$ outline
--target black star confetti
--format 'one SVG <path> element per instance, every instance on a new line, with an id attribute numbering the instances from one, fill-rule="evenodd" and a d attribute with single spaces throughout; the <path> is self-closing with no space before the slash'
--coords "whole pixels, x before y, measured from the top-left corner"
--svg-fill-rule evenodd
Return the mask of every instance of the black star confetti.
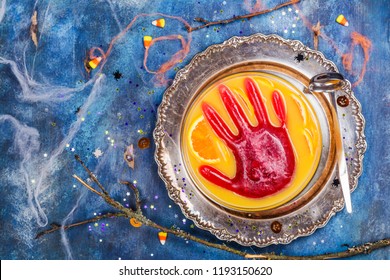
<path id="1" fill-rule="evenodd" d="M 123 75 L 121 75 L 123 74 L 118 71 L 120 70 L 115 70 L 117 71 L 113 73 L 114 77 L 117 81 L 122 78 Z"/>
<path id="2" fill-rule="evenodd" d="M 332 183 L 333 188 L 334 187 L 338 187 L 340 184 L 340 182 L 338 178 L 335 178 Z"/>
<path id="3" fill-rule="evenodd" d="M 299 53 L 298 55 L 294 57 L 295 61 L 297 61 L 299 63 L 305 59 L 304 55 L 302 54 L 304 53 Z"/>

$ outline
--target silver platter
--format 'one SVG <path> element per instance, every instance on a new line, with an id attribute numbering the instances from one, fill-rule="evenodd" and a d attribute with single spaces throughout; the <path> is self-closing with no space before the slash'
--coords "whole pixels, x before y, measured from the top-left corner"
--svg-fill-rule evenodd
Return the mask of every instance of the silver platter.
<path id="1" fill-rule="evenodd" d="M 166 91 L 158 111 L 158 117 L 154 135 L 156 146 L 155 156 L 159 174 L 165 183 L 170 198 L 181 207 L 183 214 L 200 228 L 207 230 L 222 240 L 234 241 L 242 245 L 263 247 L 272 244 L 286 244 L 299 237 L 310 235 L 318 228 L 325 226 L 331 217 L 345 206 L 335 167 L 337 153 L 334 141 L 334 128 L 330 114 L 331 106 L 325 95 L 315 94 L 307 97 L 320 120 L 323 143 L 321 158 L 316 172 L 311 180 L 299 195 L 287 203 L 274 209 L 256 212 L 240 212 L 217 205 L 200 192 L 192 180 L 183 161 L 181 150 L 181 131 L 185 114 L 192 101 L 207 85 L 229 74 L 250 71 L 256 71 L 270 73 L 286 79 L 302 92 L 306 92 L 311 77 L 324 72 L 339 72 L 334 63 L 326 59 L 322 53 L 312 50 L 296 40 L 286 40 L 276 35 L 257 34 L 247 37 L 233 37 L 221 44 L 208 47 L 204 52 L 197 54 L 187 66 L 178 72 L 172 84 Z M 341 102 L 338 109 L 347 161 L 351 192 L 357 187 L 358 178 L 361 174 L 363 157 L 366 149 L 364 130 L 365 123 L 359 102 L 353 94 L 350 82 L 346 81 L 343 88 L 335 93 L 349 103 Z"/>

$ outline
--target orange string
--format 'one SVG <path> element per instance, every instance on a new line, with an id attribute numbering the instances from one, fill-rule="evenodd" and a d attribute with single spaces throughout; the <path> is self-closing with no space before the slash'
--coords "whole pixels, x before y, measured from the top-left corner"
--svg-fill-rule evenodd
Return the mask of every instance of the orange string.
<path id="1" fill-rule="evenodd" d="M 165 78 L 165 73 L 171 69 L 175 65 L 183 60 L 188 54 L 190 50 L 191 39 L 191 33 L 187 33 L 187 39 L 186 41 L 182 35 L 173 35 L 163 36 L 153 39 L 149 47 L 145 49 L 143 63 L 146 70 L 149 73 L 155 74 L 156 80 L 159 85 L 166 85 L 168 81 Z M 354 59 L 354 49 L 357 45 L 362 47 L 364 55 L 364 59 L 361 71 L 356 82 L 352 86 L 354 87 L 361 83 L 366 72 L 366 68 L 370 57 L 370 53 L 372 45 L 371 41 L 366 37 L 356 32 L 352 32 L 351 36 L 352 42 L 350 50 L 348 53 L 342 54 L 337 45 L 333 40 L 322 32 L 317 35 L 325 40 L 334 48 L 336 52 L 342 59 L 342 63 L 344 67 L 348 72 L 352 73 L 352 66 Z M 159 41 L 163 41 L 166 40 L 180 40 L 182 45 L 182 49 L 172 55 L 171 59 L 162 64 L 158 70 L 154 71 L 150 70 L 147 66 L 147 61 L 150 47 Z M 133 19 L 125 28 L 110 41 L 107 51 L 105 53 L 100 47 L 94 47 L 90 49 L 89 55 L 90 59 L 96 58 L 95 52 L 98 52 L 102 57 L 99 72 L 101 72 L 116 42 L 125 35 L 140 17 L 148 17 L 159 16 L 174 19 L 179 21 L 187 28 L 191 28 L 190 24 L 181 17 L 172 16 L 159 13 L 153 13 L 151 14 L 138 14 Z M 245 0 L 244 3 L 246 7 L 250 8 L 252 12 L 262 8 L 262 4 L 261 0 L 257 0 L 254 6 L 251 9 L 249 0 Z M 303 14 L 299 15 L 306 27 L 312 30 L 313 26 Z M 298 9 L 297 4 L 293 5 Z"/>
<path id="2" fill-rule="evenodd" d="M 348 72 L 353 74 L 352 71 L 352 66 L 354 59 L 354 48 L 359 45 L 362 47 L 364 55 L 364 59 L 361 71 L 356 82 L 352 84 L 352 87 L 355 87 L 360 84 L 363 80 L 364 76 L 366 72 L 366 67 L 369 60 L 372 44 L 370 40 L 365 36 L 355 31 L 351 33 L 352 44 L 351 42 L 350 52 L 343 54 L 338 47 L 334 40 L 333 40 L 322 32 L 317 35 L 322 38 L 328 42 L 334 49 L 338 55 L 342 58 L 342 62 L 343 66 Z M 304 15 L 300 13 L 299 15 L 303 22 L 306 27 L 312 30 L 313 26 Z M 298 7 L 295 3 L 294 5 L 298 10 Z"/>
<path id="3" fill-rule="evenodd" d="M 143 62 L 145 70 L 149 73 L 155 74 L 155 77 L 157 84 L 162 86 L 167 84 L 169 80 L 166 80 L 164 74 L 169 70 L 175 65 L 183 60 L 187 55 L 190 49 L 191 38 L 189 38 L 187 42 L 182 35 L 170 35 L 164 36 L 156 38 L 152 40 L 149 47 L 145 51 L 144 56 L 144 60 Z M 157 41 L 164 41 L 166 40 L 180 40 L 181 42 L 182 48 L 173 55 L 170 60 L 161 65 L 159 69 L 155 71 L 150 70 L 147 65 L 147 61 L 150 47 L 154 45 Z"/>
<path id="4" fill-rule="evenodd" d="M 365 36 L 355 31 L 351 33 L 352 45 L 351 43 L 350 51 L 342 56 L 342 62 L 344 67 L 348 72 L 352 73 L 352 66 L 354 58 L 353 54 L 356 46 L 360 46 L 362 48 L 364 56 L 364 59 L 361 71 L 358 77 L 357 81 L 355 81 L 351 86 L 355 87 L 361 83 L 366 72 L 366 69 L 368 61 L 369 61 L 372 44 L 372 42 Z"/>
<path id="5" fill-rule="evenodd" d="M 171 69 L 174 65 L 181 61 L 186 57 L 190 50 L 191 37 L 191 33 L 187 33 L 187 40 L 185 40 L 183 36 L 179 35 L 174 35 L 164 36 L 153 39 L 149 47 L 145 49 L 144 56 L 144 66 L 147 72 L 152 73 L 156 75 L 160 85 L 166 85 L 168 80 L 165 80 L 165 73 Z M 157 41 L 169 40 L 173 40 L 178 38 L 182 44 L 182 49 L 177 52 L 166 62 L 156 71 L 150 71 L 147 66 L 147 60 L 150 47 Z M 172 16 L 160 13 L 156 13 L 146 14 L 137 14 L 128 25 L 110 41 L 107 51 L 105 53 L 100 47 L 94 47 L 90 49 L 89 54 L 90 59 L 96 58 L 95 52 L 99 52 L 102 57 L 102 61 L 100 65 L 99 73 L 102 71 L 107 60 L 110 55 L 113 48 L 117 41 L 123 37 L 131 28 L 139 18 L 144 17 L 153 17 L 157 16 L 174 19 L 180 22 L 187 28 L 191 27 L 189 23 L 180 17 Z"/>
<path id="6" fill-rule="evenodd" d="M 248 12 L 249 11 L 251 13 L 258 12 L 262 10 L 263 9 L 263 5 L 261 0 L 256 0 L 255 4 L 252 7 L 250 0 L 244 0 L 244 5 Z"/>

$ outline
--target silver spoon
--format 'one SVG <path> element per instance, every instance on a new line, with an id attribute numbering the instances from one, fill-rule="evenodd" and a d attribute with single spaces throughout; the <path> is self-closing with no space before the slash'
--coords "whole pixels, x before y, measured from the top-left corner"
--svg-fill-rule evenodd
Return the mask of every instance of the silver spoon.
<path id="1" fill-rule="evenodd" d="M 337 104 L 335 95 L 335 91 L 341 89 L 344 84 L 344 78 L 341 74 L 334 72 L 329 72 L 316 75 L 310 80 L 309 87 L 309 91 L 314 92 L 324 93 L 328 93 L 329 99 L 333 107 L 332 110 L 332 116 L 335 128 L 336 134 L 336 149 L 338 153 L 338 159 L 337 163 L 338 167 L 338 175 L 342 190 L 345 203 L 346 209 L 348 213 L 352 213 L 352 207 L 350 189 L 349 182 L 349 178 L 345 156 L 342 140 L 342 132 L 341 132 L 337 109 Z"/>

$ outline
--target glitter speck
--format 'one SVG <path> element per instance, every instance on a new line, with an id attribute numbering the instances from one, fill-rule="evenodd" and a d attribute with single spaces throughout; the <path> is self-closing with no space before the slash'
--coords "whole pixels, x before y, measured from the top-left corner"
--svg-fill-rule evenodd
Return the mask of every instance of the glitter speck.
<path id="1" fill-rule="evenodd" d="M 107 131 L 106 129 L 105 134 L 108 135 L 109 133 L 108 129 Z"/>
<path id="2" fill-rule="evenodd" d="M 48 156 L 47 152 L 46 154 L 45 152 L 43 156 L 46 158 Z"/>
<path id="3" fill-rule="evenodd" d="M 316 244 L 316 242 L 313 242 L 314 247 Z"/>
<path id="4" fill-rule="evenodd" d="M 94 215 L 95 216 L 98 214 L 95 212 Z"/>
<path id="5" fill-rule="evenodd" d="M 73 188 L 76 188 L 76 185 L 73 185 Z"/>
<path id="6" fill-rule="evenodd" d="M 35 179 L 32 179 L 31 182 L 33 184 L 36 182 Z"/>
<path id="7" fill-rule="evenodd" d="M 137 184 L 137 181 L 135 180 L 134 179 L 133 184 Z"/>
<path id="8" fill-rule="evenodd" d="M 292 24 L 292 28 L 293 26 L 295 29 L 296 25 L 297 24 Z"/>
<path id="9" fill-rule="evenodd" d="M 74 152 L 75 150 L 75 148 L 71 148 L 71 151 Z"/>
<path id="10" fill-rule="evenodd" d="M 288 33 L 288 30 L 286 29 L 285 28 L 284 33 Z"/>
<path id="11" fill-rule="evenodd" d="M 173 206 L 170 205 L 167 207 L 171 208 Z"/>
<path id="12" fill-rule="evenodd" d="M 102 156 L 103 154 L 103 152 L 99 149 L 101 148 L 97 148 L 93 153 L 93 156 L 94 154 L 95 158 L 98 158 Z"/>
<path id="13" fill-rule="evenodd" d="M 283 16 L 286 15 L 286 12 L 283 11 L 282 14 Z"/>
<path id="14" fill-rule="evenodd" d="M 154 254 L 153 253 L 150 254 L 153 258 Z"/>
<path id="15" fill-rule="evenodd" d="M 126 198 L 124 198 L 123 201 L 126 201 Z"/>
<path id="16" fill-rule="evenodd" d="M 95 223 L 94 226 L 97 227 L 98 225 L 98 223 Z"/>
<path id="17" fill-rule="evenodd" d="M 129 196 L 130 196 L 130 192 L 127 192 L 126 195 Z"/>
<path id="18" fill-rule="evenodd" d="M 154 207 L 154 205 L 151 205 L 150 208 L 153 209 Z"/>
<path id="19" fill-rule="evenodd" d="M 321 239 L 321 243 L 324 243 L 326 241 L 322 240 Z"/>
<path id="20" fill-rule="evenodd" d="M 293 10 L 290 8 L 288 8 L 288 11 L 291 12 Z"/>
<path id="21" fill-rule="evenodd" d="M 99 242 L 102 242 L 104 240 L 100 239 L 99 238 Z"/>
<path id="22" fill-rule="evenodd" d="M 300 10 L 295 10 L 295 14 L 296 12 L 298 15 L 299 11 Z"/>
<path id="23" fill-rule="evenodd" d="M 69 148 L 70 146 L 70 144 L 66 144 L 66 147 Z"/>

